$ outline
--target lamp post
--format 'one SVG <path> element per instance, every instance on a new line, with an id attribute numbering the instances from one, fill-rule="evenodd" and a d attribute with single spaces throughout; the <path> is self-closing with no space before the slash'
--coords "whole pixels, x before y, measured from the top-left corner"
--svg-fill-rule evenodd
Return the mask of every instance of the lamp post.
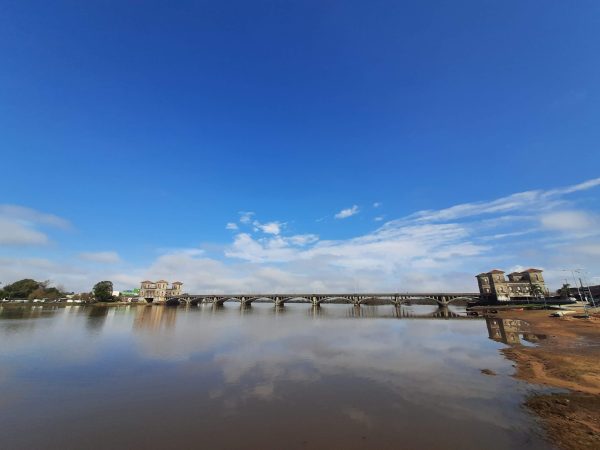
<path id="1" fill-rule="evenodd" d="M 584 270 L 580 269 L 576 269 L 575 271 L 582 276 L 585 282 L 590 299 L 591 302 L 594 307 L 596 306 L 594 298 L 590 288 L 589 283 L 586 276 L 587 272 Z M 581 277 L 580 280 L 581 282 Z"/>
<path id="2" fill-rule="evenodd" d="M 571 273 L 573 278 L 574 284 L 577 290 L 580 302 L 582 299 L 582 297 L 581 292 L 577 283 L 577 281 L 574 273 L 575 269 L 563 269 L 560 271 L 569 272 Z"/>

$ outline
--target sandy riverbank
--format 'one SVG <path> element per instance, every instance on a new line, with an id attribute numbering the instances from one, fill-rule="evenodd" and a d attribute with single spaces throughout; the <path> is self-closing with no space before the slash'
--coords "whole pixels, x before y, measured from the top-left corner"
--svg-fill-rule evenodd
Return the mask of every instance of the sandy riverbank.
<path id="1" fill-rule="evenodd" d="M 496 316 L 507 319 L 518 319 L 528 322 L 531 333 L 546 335 L 546 339 L 540 340 L 537 346 L 533 347 L 515 345 L 503 350 L 504 355 L 516 364 L 516 377 L 529 382 L 569 390 L 563 394 L 539 395 L 529 398 L 525 405 L 539 416 L 549 436 L 549 440 L 561 448 L 571 450 L 600 449 L 600 314 L 592 315 L 589 319 L 570 317 L 549 318 L 549 311 L 500 311 Z"/>

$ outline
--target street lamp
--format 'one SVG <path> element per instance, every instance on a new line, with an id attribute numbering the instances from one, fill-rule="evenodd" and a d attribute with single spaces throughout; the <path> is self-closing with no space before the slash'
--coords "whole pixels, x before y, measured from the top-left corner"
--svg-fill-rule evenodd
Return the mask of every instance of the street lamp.
<path id="1" fill-rule="evenodd" d="M 576 276 L 575 278 L 574 271 L 577 269 L 563 269 L 560 271 L 566 272 L 570 272 L 572 275 L 575 287 L 576 287 L 578 294 L 580 302 L 581 301 L 583 297 L 582 298 L 581 292 L 577 283 Z"/>
<path id="2" fill-rule="evenodd" d="M 585 270 L 581 269 L 576 269 L 575 271 L 582 276 L 585 282 L 592 305 L 595 307 L 595 301 L 589 285 L 589 283 L 586 276 L 587 272 Z M 581 277 L 580 280 L 581 282 Z"/>

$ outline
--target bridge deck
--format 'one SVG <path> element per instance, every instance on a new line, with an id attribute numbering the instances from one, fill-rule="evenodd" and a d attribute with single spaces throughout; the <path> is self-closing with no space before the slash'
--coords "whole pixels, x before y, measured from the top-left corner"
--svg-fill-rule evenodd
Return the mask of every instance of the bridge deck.
<path id="1" fill-rule="evenodd" d="M 358 304 L 362 304 L 370 300 L 376 300 L 383 301 L 395 304 L 401 304 L 411 300 L 423 299 L 427 299 L 435 301 L 439 304 L 447 304 L 453 301 L 461 299 L 470 300 L 479 298 L 479 294 L 473 293 L 428 293 L 422 292 L 420 293 L 348 293 L 342 294 L 338 293 L 314 294 L 316 293 L 306 294 L 291 293 L 271 294 L 183 294 L 179 296 L 168 299 L 196 303 L 202 302 L 207 303 L 209 302 L 221 304 L 228 300 L 238 301 L 245 304 L 249 304 L 255 301 L 264 300 L 272 301 L 277 305 L 282 305 L 287 302 L 301 299 L 311 303 L 316 304 L 338 300 L 342 300 L 351 303 Z"/>

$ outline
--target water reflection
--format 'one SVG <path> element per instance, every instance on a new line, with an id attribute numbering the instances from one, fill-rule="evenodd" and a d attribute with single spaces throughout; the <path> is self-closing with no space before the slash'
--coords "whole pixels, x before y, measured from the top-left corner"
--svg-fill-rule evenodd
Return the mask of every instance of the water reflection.
<path id="1" fill-rule="evenodd" d="M 161 328 L 173 328 L 176 322 L 177 308 L 165 307 L 148 304 L 137 308 L 135 314 L 133 325 L 134 330 L 157 330 Z"/>
<path id="2" fill-rule="evenodd" d="M 407 448 L 416 449 L 445 448 L 478 449 L 484 444 L 491 449 L 546 447 L 536 434 L 536 425 L 519 406 L 530 388 L 510 378 L 512 365 L 498 354 L 503 345 L 487 338 L 501 325 L 464 317 L 464 308 L 370 306 L 290 304 L 277 308 L 270 304 L 254 304 L 247 309 L 231 302 L 222 307 L 208 305 L 174 308 L 153 305 L 121 308 L 54 309 L 48 316 L 14 320 L 0 309 L 0 331 L 12 322 L 31 325 L 6 336 L 0 349 L 0 390 L 18 394 L 0 401 L 0 421 L 5 431 L 0 438 L 1 448 L 191 448 L 201 443 L 208 448 Z M 495 371 L 498 377 L 481 376 L 482 367 Z M 36 423 L 36 433 L 28 432 L 31 423 Z M 90 340 L 90 322 L 95 333 Z M 502 325 L 506 335 L 511 327 Z"/>
<path id="3" fill-rule="evenodd" d="M 86 309 L 88 313 L 87 322 L 87 327 L 92 331 L 97 331 L 101 330 L 108 316 L 109 311 L 109 307 L 94 307 Z"/>
<path id="4" fill-rule="evenodd" d="M 490 339 L 507 344 L 521 344 L 521 336 L 526 342 L 535 343 L 548 337 L 544 334 L 534 334 L 529 331 L 529 325 L 524 321 L 516 319 L 490 318 L 486 318 L 486 324 L 488 331 L 488 335 Z"/>

